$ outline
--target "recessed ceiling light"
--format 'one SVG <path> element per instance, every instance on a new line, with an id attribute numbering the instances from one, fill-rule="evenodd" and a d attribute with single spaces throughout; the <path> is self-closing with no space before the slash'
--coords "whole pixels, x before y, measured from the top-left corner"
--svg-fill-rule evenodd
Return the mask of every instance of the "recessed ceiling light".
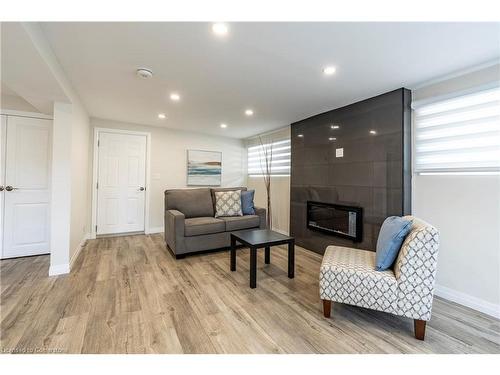
<path id="1" fill-rule="evenodd" d="M 137 76 L 143 79 L 147 79 L 152 77 L 153 76 L 153 72 L 151 70 L 143 68 L 138 68 L 136 72 Z"/>
<path id="2" fill-rule="evenodd" d="M 227 128 L 227 124 L 223 123 L 221 123 L 220 126 L 222 128 Z"/>
<path id="3" fill-rule="evenodd" d="M 297 135 L 299 138 L 303 138 L 305 136 L 303 134 L 299 134 Z"/>
<path id="4" fill-rule="evenodd" d="M 376 135 L 378 133 L 374 130 L 370 130 L 369 133 L 373 135 Z"/>
<path id="5" fill-rule="evenodd" d="M 180 95 L 177 93 L 171 93 L 170 95 L 170 99 L 173 101 L 179 101 L 180 99 Z"/>
<path id="6" fill-rule="evenodd" d="M 224 36 L 228 34 L 229 29 L 226 23 L 214 23 L 212 26 L 212 30 L 216 35 L 220 36 Z"/>
<path id="7" fill-rule="evenodd" d="M 337 139 L 334 137 L 329 137 L 329 141 L 334 141 Z"/>
<path id="8" fill-rule="evenodd" d="M 167 116 L 163 113 L 159 113 L 161 114 L 158 114 L 158 118 L 161 119 L 165 119 L 166 117 Z"/>
<path id="9" fill-rule="evenodd" d="M 323 69 L 323 73 L 326 75 L 332 75 L 336 72 L 336 68 L 333 66 L 328 66 Z"/>
<path id="10" fill-rule="evenodd" d="M 252 116 L 254 113 L 255 112 L 251 109 L 247 109 L 246 111 L 245 109 L 245 115 L 248 116 Z"/>
<path id="11" fill-rule="evenodd" d="M 331 129 L 339 129 L 339 125 L 331 125 Z"/>

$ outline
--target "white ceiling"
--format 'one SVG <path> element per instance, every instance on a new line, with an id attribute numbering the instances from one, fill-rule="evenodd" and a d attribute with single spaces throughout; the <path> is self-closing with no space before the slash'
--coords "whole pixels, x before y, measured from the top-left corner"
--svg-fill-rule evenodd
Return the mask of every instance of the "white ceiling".
<path id="1" fill-rule="evenodd" d="M 37 110 L 49 114 L 53 112 L 53 101 L 64 101 L 68 100 L 59 83 L 40 54 L 30 37 L 21 23 L 15 22 L 4 22 L 0 24 L 1 30 L 1 60 L 0 67 L 1 87 L 3 95 L 18 96 L 28 103 Z"/>
<path id="2" fill-rule="evenodd" d="M 91 116 L 135 123 L 169 127 L 240 138 L 281 127 L 309 116 L 400 87 L 412 88 L 417 84 L 458 70 L 500 58 L 500 23 L 230 23 L 230 33 L 223 39 L 212 34 L 210 23 L 43 23 L 42 27 L 67 75 L 84 102 Z M 134 73 L 139 66 L 154 70 L 154 78 L 142 81 Z M 329 64 L 337 66 L 337 73 L 329 78 L 323 75 L 322 68 Z M 183 96 L 179 103 L 172 103 L 168 97 L 173 90 Z M 243 112 L 247 107 L 255 110 L 254 118 L 246 118 Z M 167 120 L 159 120 L 156 115 L 161 112 L 167 113 Z M 229 124 L 227 129 L 219 128 L 221 122 Z"/>

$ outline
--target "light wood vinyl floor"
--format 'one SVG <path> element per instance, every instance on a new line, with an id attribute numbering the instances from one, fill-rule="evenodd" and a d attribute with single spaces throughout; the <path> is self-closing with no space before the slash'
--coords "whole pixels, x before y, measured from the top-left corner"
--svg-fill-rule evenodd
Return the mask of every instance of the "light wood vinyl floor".
<path id="1" fill-rule="evenodd" d="M 432 320 L 427 325 L 426 342 L 414 339 L 412 320 L 356 307 L 334 304 L 331 319 L 323 318 L 318 292 L 318 275 L 321 259 L 319 255 L 300 248 L 296 249 L 296 278 L 288 280 L 286 250 L 279 247 L 271 248 L 271 265 L 265 265 L 262 250 L 258 258 L 257 289 L 249 289 L 249 250 L 242 248 L 237 254 L 237 272 L 229 272 L 229 252 L 220 252 L 193 256 L 176 261 L 165 248 L 162 236 L 158 234 L 106 238 L 88 241 L 69 275 L 48 278 L 49 256 L 41 256 L 1 261 L 1 317 L 0 348 L 2 352 L 69 353 L 500 353 L 500 322 L 476 311 L 436 298 L 434 304 Z"/>

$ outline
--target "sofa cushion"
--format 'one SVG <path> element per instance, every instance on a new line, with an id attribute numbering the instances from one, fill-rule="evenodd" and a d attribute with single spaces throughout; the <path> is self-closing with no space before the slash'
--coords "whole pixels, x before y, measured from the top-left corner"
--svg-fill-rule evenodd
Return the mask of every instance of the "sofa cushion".
<path id="1" fill-rule="evenodd" d="M 210 234 L 224 232 L 226 227 L 224 221 L 213 217 L 196 217 L 194 218 L 189 218 L 185 220 L 185 237 Z"/>
<path id="2" fill-rule="evenodd" d="M 328 300 L 397 314 L 397 306 L 398 284 L 393 270 L 375 271 L 375 253 L 371 251 L 335 246 L 328 246 L 324 255 L 320 270 L 320 298 Z"/>
<path id="3" fill-rule="evenodd" d="M 243 215 L 241 207 L 241 190 L 234 190 L 232 191 L 227 191 L 215 192 L 216 202 L 216 206 L 215 217 L 239 216 Z"/>
<path id="4" fill-rule="evenodd" d="M 235 231 L 239 230 L 252 228 L 259 227 L 260 223 L 260 217 L 256 215 L 243 215 L 245 216 L 225 217 L 220 218 L 225 221 L 226 231 Z"/>
<path id="5" fill-rule="evenodd" d="M 245 191 L 242 191 L 241 193 L 242 209 L 243 215 L 254 215 L 255 213 L 254 202 L 254 198 L 255 190 L 249 190 Z"/>
<path id="6" fill-rule="evenodd" d="M 248 189 L 245 187 L 228 187 L 224 188 L 211 188 L 212 201 L 214 213 L 216 212 L 216 199 L 215 194 L 216 192 L 227 191 L 232 191 L 236 190 L 245 191 Z"/>
<path id="7" fill-rule="evenodd" d="M 376 248 L 376 269 L 379 271 L 384 271 L 392 266 L 398 254 L 402 244 L 405 238 L 410 231 L 412 226 L 412 221 L 398 216 L 390 216 L 384 221 L 379 233 Z"/>
<path id="8" fill-rule="evenodd" d="M 209 188 L 198 188 L 196 189 L 174 189 L 165 191 L 165 205 L 167 210 L 174 209 L 179 211 L 184 214 L 186 218 L 205 217 L 214 217 L 214 211 L 211 192 Z"/>

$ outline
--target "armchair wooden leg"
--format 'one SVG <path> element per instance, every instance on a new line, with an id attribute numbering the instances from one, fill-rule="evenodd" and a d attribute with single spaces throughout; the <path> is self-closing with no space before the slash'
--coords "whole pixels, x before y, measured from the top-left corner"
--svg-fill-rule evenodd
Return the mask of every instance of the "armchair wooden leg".
<path id="1" fill-rule="evenodd" d="M 326 318 L 330 318 L 331 314 L 331 301 L 329 300 L 322 300 L 323 302 L 323 309 L 324 317 Z"/>
<path id="2" fill-rule="evenodd" d="M 426 322 L 426 321 L 414 319 L 414 330 L 416 339 L 421 340 L 423 341 L 425 336 Z"/>

